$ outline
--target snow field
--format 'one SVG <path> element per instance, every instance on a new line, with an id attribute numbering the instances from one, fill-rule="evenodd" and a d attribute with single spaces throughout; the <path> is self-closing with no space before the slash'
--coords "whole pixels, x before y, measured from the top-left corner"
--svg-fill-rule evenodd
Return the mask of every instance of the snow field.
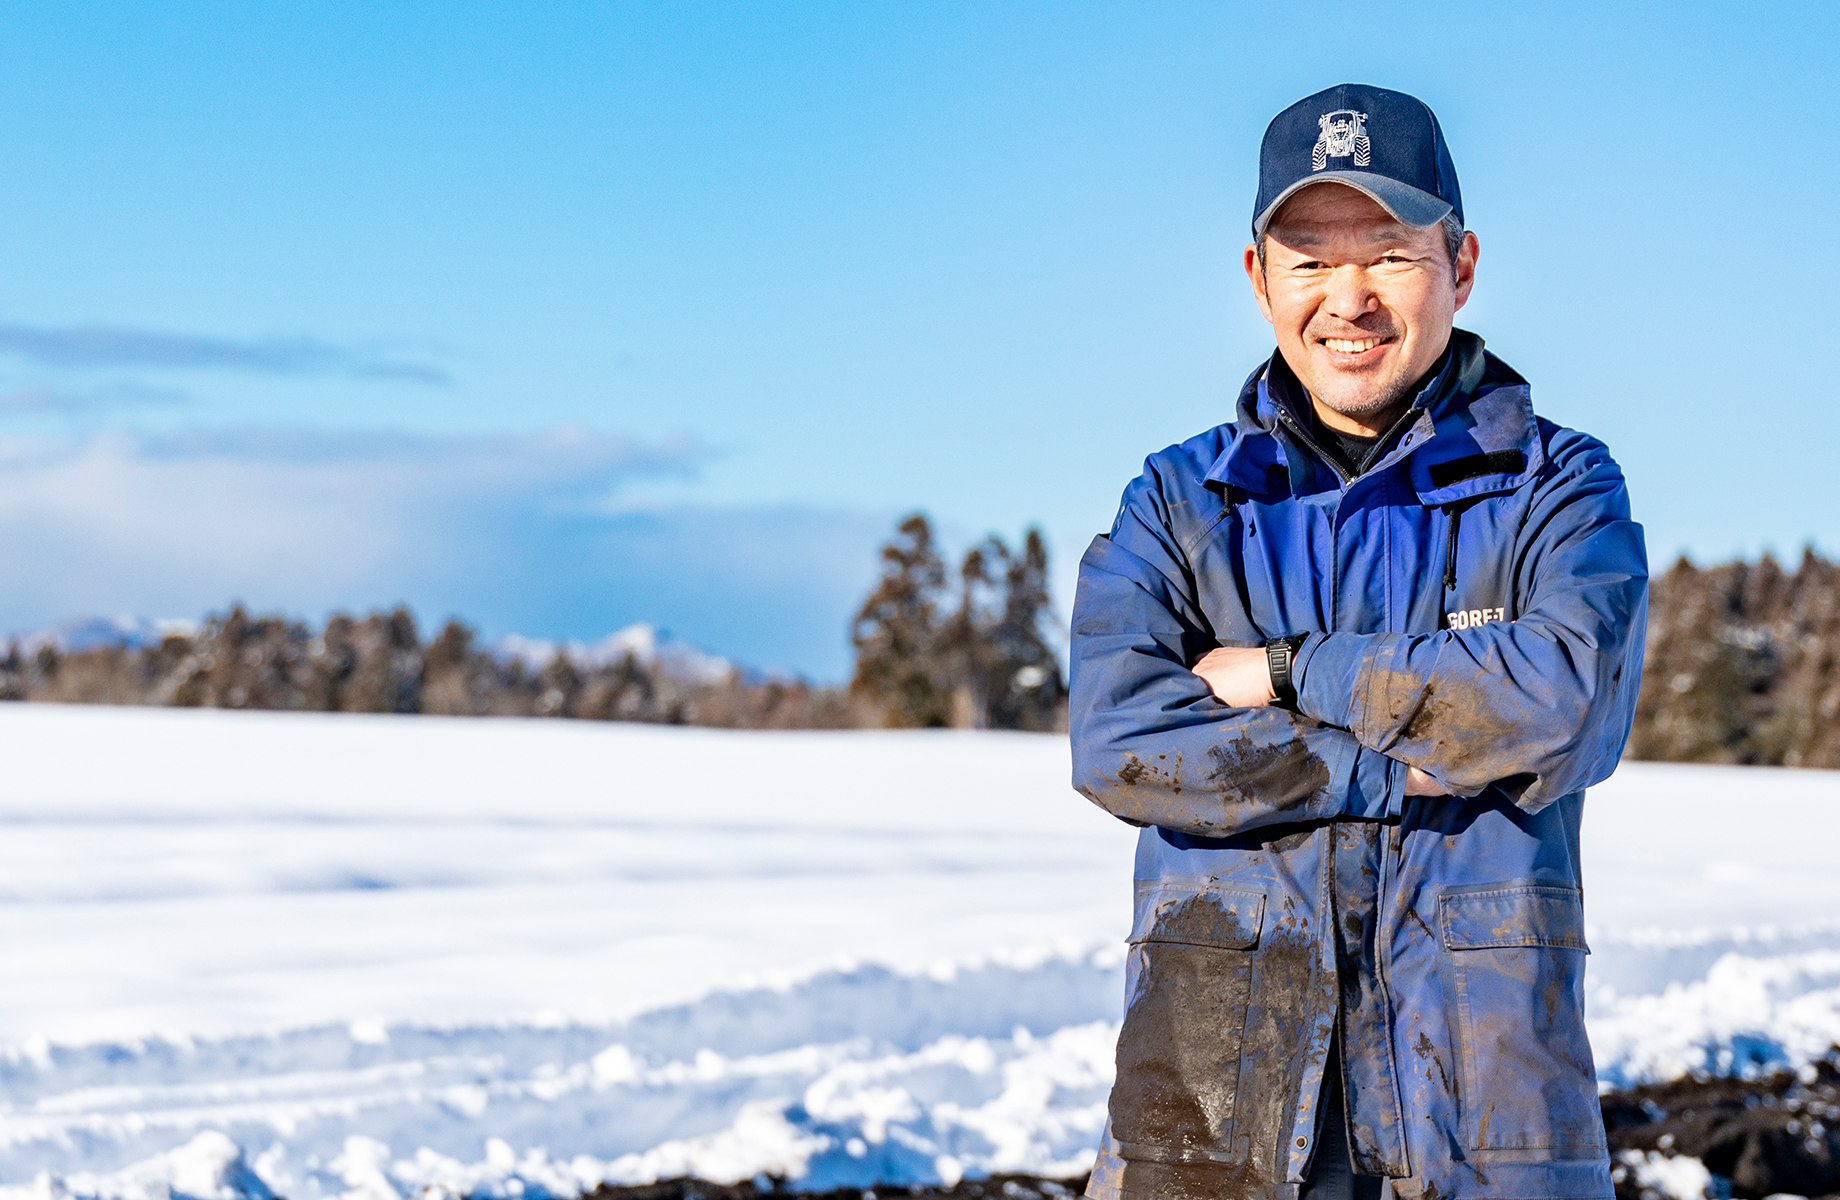
<path id="1" fill-rule="evenodd" d="M 686 1174 L 732 1180 L 762 1173 L 799 1178 L 810 1185 L 956 1177 L 968 1169 L 1077 1173 L 1086 1167 L 1103 1118 L 1114 1026 L 1108 1021 L 1060 1024 L 1067 1011 L 1091 1007 L 1116 989 L 1116 964 L 1064 959 L 1024 967 L 983 966 L 953 980 L 900 976 L 875 967 L 822 975 L 798 987 L 761 996 L 727 994 L 611 1027 L 323 1028 L 208 1043 L 58 1048 L 7 1063 L 5 1077 L 12 1110 L 0 1125 L 7 1177 L 29 1180 L 63 1170 L 62 1187 L 76 1195 L 140 1197 L 187 1161 L 222 1180 L 210 1194 L 249 1190 L 247 1177 L 288 1196 L 411 1195 L 433 1186 L 461 1195 L 574 1195 L 604 1181 L 635 1182 Z M 1000 1034 L 975 1032 L 1026 1014 L 1056 1028 L 1039 1038 L 1019 1021 Z M 67 1173 L 69 1162 L 133 1161 L 127 1171 Z M 972 997 L 1004 997 L 986 1009 L 961 1011 Z M 843 1040 L 826 1041 L 842 1025 L 863 1031 Z M 764 1019 L 738 1022 L 737 1001 Z"/>
<path id="2" fill-rule="evenodd" d="M 741 733 L 568 723 L 1 706 L 0 899 L 10 986 L 0 1030 L 0 1183 L 11 1197 L 230 1200 L 234 1197 L 570 1196 L 597 1184 L 692 1174 L 723 1181 L 777 1174 L 811 1187 L 931 1180 L 999 1170 L 1076 1175 L 1091 1162 L 1110 1081 L 1134 834 L 1069 791 L 1063 739 L 991 734 Z M 1585 848 L 1591 944 L 1589 1022 L 1606 1082 L 1806 1060 L 1840 1036 L 1840 882 L 1826 860 L 1840 780 L 1832 773 L 1627 765 L 1588 803 Z"/>

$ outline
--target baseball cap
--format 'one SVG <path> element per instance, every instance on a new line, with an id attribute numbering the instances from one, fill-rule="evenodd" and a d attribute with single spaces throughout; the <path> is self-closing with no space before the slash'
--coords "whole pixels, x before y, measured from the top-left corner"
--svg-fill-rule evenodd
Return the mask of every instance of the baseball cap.
<path id="1" fill-rule="evenodd" d="M 1268 126 L 1260 152 L 1260 184 L 1253 217 L 1253 235 L 1261 235 L 1278 208 L 1296 192 L 1317 182 L 1332 181 L 1353 187 L 1372 198 L 1404 225 L 1429 227 L 1453 212 L 1462 221 L 1462 204 L 1456 172 L 1437 119 L 1428 106 L 1411 95 L 1366 85 L 1342 84 L 1312 95 L 1284 110 Z"/>

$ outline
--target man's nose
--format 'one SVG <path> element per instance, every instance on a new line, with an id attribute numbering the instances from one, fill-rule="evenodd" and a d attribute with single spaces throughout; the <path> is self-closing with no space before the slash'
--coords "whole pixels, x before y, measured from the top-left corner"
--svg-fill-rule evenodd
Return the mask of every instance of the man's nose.
<path id="1" fill-rule="evenodd" d="M 1335 268 L 1329 275 L 1323 307 L 1328 315 L 1351 322 L 1377 309 L 1378 300 L 1366 270 L 1354 263 Z"/>

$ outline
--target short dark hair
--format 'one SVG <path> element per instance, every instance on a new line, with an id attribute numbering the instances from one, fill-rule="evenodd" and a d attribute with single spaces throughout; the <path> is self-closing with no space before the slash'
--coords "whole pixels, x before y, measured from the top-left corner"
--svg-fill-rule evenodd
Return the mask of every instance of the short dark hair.
<path id="1" fill-rule="evenodd" d="M 1449 261 L 1454 275 L 1465 232 L 1464 224 L 1453 212 L 1445 216 L 1439 223 L 1444 236 Z M 1256 256 L 1261 272 L 1265 271 L 1267 233 L 1262 232 L 1257 235 L 1255 242 Z"/>

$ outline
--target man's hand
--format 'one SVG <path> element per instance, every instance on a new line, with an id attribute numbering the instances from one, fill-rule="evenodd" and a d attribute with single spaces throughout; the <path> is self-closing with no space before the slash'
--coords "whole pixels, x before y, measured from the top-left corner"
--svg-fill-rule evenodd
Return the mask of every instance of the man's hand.
<path id="1" fill-rule="evenodd" d="M 1416 767 L 1409 767 L 1404 792 L 1405 796 L 1443 796 L 1447 794 L 1443 787 L 1424 771 Z"/>
<path id="2" fill-rule="evenodd" d="M 1208 652 L 1190 669 L 1207 682 L 1214 695 L 1225 704 L 1235 707 L 1254 707 L 1267 706 L 1275 699 L 1266 651 L 1262 648 L 1221 647 Z"/>

